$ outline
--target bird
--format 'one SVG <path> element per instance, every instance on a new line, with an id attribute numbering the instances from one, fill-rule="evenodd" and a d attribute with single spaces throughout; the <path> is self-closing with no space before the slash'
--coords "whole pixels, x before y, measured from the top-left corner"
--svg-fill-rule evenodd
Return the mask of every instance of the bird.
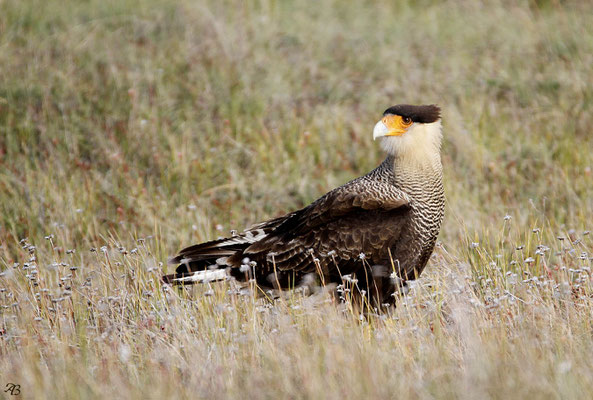
<path id="1" fill-rule="evenodd" d="M 444 216 L 445 202 L 443 183 L 443 170 L 440 153 L 442 138 L 441 111 L 437 105 L 421 105 L 399 104 L 386 109 L 373 129 L 373 137 L 387 154 L 383 162 L 373 170 L 330 191 L 305 207 L 287 214 L 254 225 L 240 233 L 234 232 L 231 236 L 193 245 L 183 249 L 168 262 L 177 266 L 175 273 L 163 276 L 163 282 L 170 284 L 195 284 L 233 278 L 242 282 L 250 281 L 265 289 L 293 289 L 314 282 L 331 283 L 339 287 L 347 282 L 353 282 L 357 293 L 376 307 L 394 304 L 397 294 L 408 288 L 408 281 L 417 279 L 424 269 L 434 249 Z"/>

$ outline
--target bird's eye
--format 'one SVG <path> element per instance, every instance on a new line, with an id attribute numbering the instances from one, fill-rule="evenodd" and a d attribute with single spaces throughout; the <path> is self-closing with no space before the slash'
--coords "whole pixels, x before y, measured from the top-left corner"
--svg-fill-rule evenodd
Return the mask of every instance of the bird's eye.
<path id="1" fill-rule="evenodd" d="M 410 125 L 412 122 L 411 118 L 407 117 L 402 117 L 402 120 L 405 125 Z"/>

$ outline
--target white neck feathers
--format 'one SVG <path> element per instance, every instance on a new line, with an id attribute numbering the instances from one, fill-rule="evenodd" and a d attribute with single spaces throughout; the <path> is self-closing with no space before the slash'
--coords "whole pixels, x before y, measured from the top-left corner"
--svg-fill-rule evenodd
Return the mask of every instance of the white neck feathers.
<path id="1" fill-rule="evenodd" d="M 441 168 L 440 151 L 442 137 L 441 128 L 441 121 L 440 119 L 432 123 L 413 123 L 404 134 L 400 136 L 386 136 L 381 138 L 381 147 L 389 154 L 395 157 L 396 163 L 401 166 L 405 165 L 419 169 L 431 168 L 429 169 Z"/>

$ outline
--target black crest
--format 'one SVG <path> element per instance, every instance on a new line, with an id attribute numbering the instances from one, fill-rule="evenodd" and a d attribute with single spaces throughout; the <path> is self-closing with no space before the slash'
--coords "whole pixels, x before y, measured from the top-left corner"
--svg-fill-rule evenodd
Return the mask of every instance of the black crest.
<path id="1" fill-rule="evenodd" d="M 440 108 L 436 105 L 416 105 L 400 104 L 389 108 L 382 114 L 384 115 L 391 114 L 409 118 L 414 122 L 421 123 L 431 123 L 437 121 L 440 117 Z"/>

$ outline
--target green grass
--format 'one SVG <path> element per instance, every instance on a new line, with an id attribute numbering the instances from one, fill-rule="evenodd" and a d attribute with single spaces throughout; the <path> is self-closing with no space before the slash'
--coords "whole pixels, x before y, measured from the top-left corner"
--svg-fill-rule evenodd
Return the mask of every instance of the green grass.
<path id="1" fill-rule="evenodd" d="M 24 398 L 221 398 L 246 396 L 257 398 L 590 398 L 593 385 L 592 363 L 593 287 L 592 279 L 593 231 L 593 72 L 593 8 L 588 2 L 552 1 L 409 1 L 347 2 L 261 1 L 252 3 L 200 0 L 36 1 L 0 0 L 0 269 L 0 386 L 18 382 Z M 437 103 L 443 108 L 446 217 L 435 256 L 413 290 L 388 315 L 360 317 L 347 306 L 330 304 L 326 292 L 303 298 L 297 292 L 273 303 L 237 292 L 231 284 L 217 284 L 184 292 L 162 288 L 159 282 L 167 258 L 183 246 L 216 237 L 307 204 L 326 191 L 375 167 L 384 156 L 372 137 L 372 126 L 387 106 L 406 103 Z"/>

